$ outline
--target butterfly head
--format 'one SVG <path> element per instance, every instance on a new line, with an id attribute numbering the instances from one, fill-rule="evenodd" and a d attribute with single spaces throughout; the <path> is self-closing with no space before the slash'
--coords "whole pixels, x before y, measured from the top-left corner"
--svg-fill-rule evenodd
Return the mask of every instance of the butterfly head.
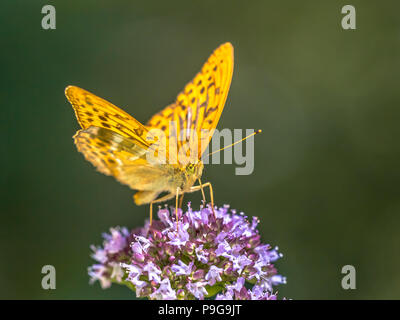
<path id="1" fill-rule="evenodd" d="M 198 161 L 194 163 L 190 163 L 185 166 L 185 171 L 186 175 L 194 180 L 194 181 L 201 177 L 204 165 L 203 165 L 202 161 Z"/>

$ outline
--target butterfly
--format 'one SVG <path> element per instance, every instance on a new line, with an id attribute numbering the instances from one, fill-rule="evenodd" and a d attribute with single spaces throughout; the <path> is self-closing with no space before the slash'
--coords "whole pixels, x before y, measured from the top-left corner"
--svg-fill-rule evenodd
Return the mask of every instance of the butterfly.
<path id="1" fill-rule="evenodd" d="M 201 190 L 204 203 L 205 197 L 203 188 L 208 187 L 210 192 L 211 207 L 214 212 L 214 198 L 211 182 L 202 183 L 201 178 L 204 166 L 201 158 L 211 139 L 224 107 L 232 79 L 234 58 L 233 47 L 229 42 L 219 46 L 211 55 L 194 78 L 184 88 L 178 95 L 175 101 L 156 114 L 144 125 L 128 114 L 111 103 L 85 90 L 75 86 L 68 86 L 64 93 L 74 109 L 77 120 L 81 128 L 73 137 L 78 151 L 103 174 L 113 176 L 120 182 L 137 191 L 133 197 L 136 205 L 150 204 L 150 226 L 152 222 L 152 205 L 175 198 L 177 215 L 178 197 L 181 196 L 179 207 L 181 206 L 184 194 Z M 199 185 L 193 185 L 198 181 Z"/>

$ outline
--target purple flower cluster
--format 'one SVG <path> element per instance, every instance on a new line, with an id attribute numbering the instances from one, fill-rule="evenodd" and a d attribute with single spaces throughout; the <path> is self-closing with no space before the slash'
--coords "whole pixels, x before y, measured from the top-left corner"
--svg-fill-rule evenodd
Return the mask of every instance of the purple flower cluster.
<path id="1" fill-rule="evenodd" d="M 202 299 L 215 296 L 221 300 L 243 299 L 248 300 L 273 300 L 277 298 L 273 291 L 273 286 L 286 282 L 284 277 L 278 275 L 272 263 L 282 256 L 276 249 L 261 243 L 257 227 L 259 220 L 254 217 L 250 223 L 243 213 L 238 214 L 227 206 L 215 209 L 215 217 L 210 207 L 203 207 L 198 211 L 193 211 L 189 204 L 187 212 L 183 213 L 181 209 L 178 210 L 179 223 L 174 220 L 175 209 L 160 209 L 158 213 L 159 220 L 154 221 L 151 227 L 148 222 L 144 227 L 129 232 L 124 228 L 111 228 L 111 234 L 105 234 L 103 247 L 92 247 L 93 252 L 92 256 L 98 263 L 89 268 L 91 282 L 98 280 L 103 288 L 109 287 L 112 282 L 124 284 L 136 291 L 137 297 L 146 297 L 150 299 Z"/>

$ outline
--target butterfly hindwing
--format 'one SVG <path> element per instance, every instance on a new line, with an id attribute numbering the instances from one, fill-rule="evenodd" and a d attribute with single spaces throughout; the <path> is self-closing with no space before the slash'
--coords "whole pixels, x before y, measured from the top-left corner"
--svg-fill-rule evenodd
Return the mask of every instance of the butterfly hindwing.
<path id="1" fill-rule="evenodd" d="M 108 175 L 112 175 L 118 177 L 120 168 L 127 164 L 137 160 L 146 153 L 147 149 L 115 132 L 108 129 L 92 126 L 88 128 L 80 130 L 75 134 L 74 139 L 76 145 L 79 152 L 83 153 L 87 161 L 89 161 L 101 172 Z"/>
<path id="2" fill-rule="evenodd" d="M 92 126 L 86 129 L 79 130 L 74 137 L 75 143 L 79 152 L 83 153 L 86 159 L 94 165 L 100 173 L 113 176 L 120 182 L 129 186 L 133 189 L 159 192 L 176 188 L 174 184 L 169 182 L 173 176 L 174 171 L 172 167 L 166 164 L 149 163 L 146 158 L 148 149 L 143 148 L 135 142 L 108 129 Z M 170 188 L 169 184 L 174 186 Z"/>

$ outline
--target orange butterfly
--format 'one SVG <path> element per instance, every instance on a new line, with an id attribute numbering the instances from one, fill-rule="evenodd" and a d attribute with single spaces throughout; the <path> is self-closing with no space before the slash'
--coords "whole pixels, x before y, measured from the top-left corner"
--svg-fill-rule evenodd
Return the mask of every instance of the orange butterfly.
<path id="1" fill-rule="evenodd" d="M 180 207 L 185 193 L 201 190 L 204 202 L 205 198 L 203 187 L 209 187 L 212 209 L 214 210 L 213 188 L 209 182 L 202 184 L 200 179 L 204 168 L 201 158 L 210 141 L 223 110 L 231 82 L 233 70 L 233 46 L 227 42 L 215 50 L 192 81 L 179 93 L 175 102 L 153 116 L 145 126 L 125 112 L 107 101 L 83 89 L 73 86 L 68 86 L 65 91 L 66 96 L 73 107 L 77 119 L 82 129 L 75 134 L 74 139 L 78 150 L 102 173 L 113 176 L 120 182 L 138 191 L 134 196 L 134 200 L 137 205 L 150 203 L 150 224 L 152 221 L 152 204 L 176 198 L 176 211 L 178 207 L 178 198 L 181 194 Z M 187 156 L 187 145 L 194 152 L 189 154 L 188 161 L 180 161 L 178 150 Z M 166 155 L 166 161 L 158 160 L 156 156 L 162 153 Z M 164 134 L 164 140 L 153 134 L 156 130 Z M 156 157 L 149 161 L 149 153 L 154 153 Z M 157 198 L 163 192 L 168 193 L 164 196 Z M 193 186 L 197 180 L 199 185 Z"/>

